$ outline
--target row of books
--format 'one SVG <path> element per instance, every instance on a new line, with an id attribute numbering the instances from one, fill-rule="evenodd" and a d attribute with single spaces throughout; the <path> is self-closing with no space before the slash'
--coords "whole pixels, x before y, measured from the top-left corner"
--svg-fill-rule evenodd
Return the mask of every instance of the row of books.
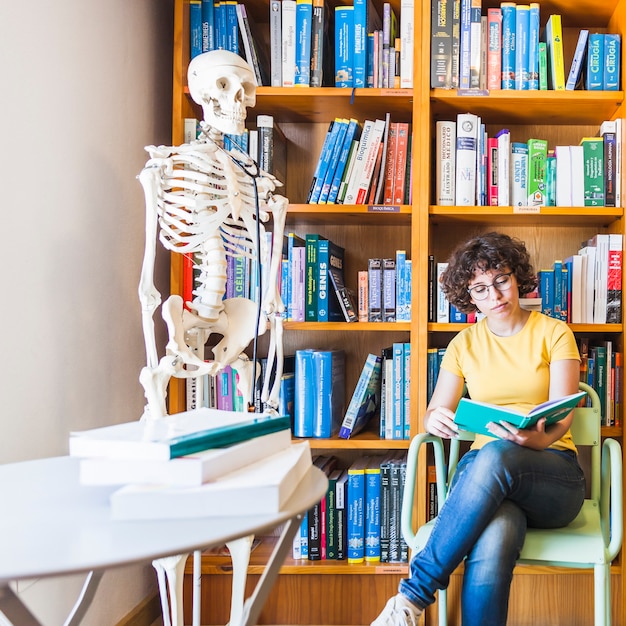
<path id="1" fill-rule="evenodd" d="M 411 259 L 406 259 L 406 250 L 396 250 L 395 258 L 368 258 L 368 270 L 360 270 L 357 275 L 358 287 L 357 295 L 358 317 L 359 321 L 378 322 L 411 321 L 411 301 L 412 263 Z"/>
<path id="2" fill-rule="evenodd" d="M 313 463 L 328 475 L 329 484 L 326 496 L 304 516 L 299 533 L 294 539 L 292 553 L 293 559 L 324 560 L 346 560 L 350 563 L 408 563 L 408 548 L 401 535 L 401 513 L 403 492 L 406 475 L 406 452 L 395 452 L 384 456 L 364 456 L 357 459 L 347 468 L 339 468 L 337 458 L 329 455 L 320 455 L 313 458 Z"/>
<path id="3" fill-rule="evenodd" d="M 539 284 L 539 295 L 541 299 L 541 311 L 545 314 L 571 323 L 620 324 L 622 320 L 622 255 L 623 235 L 600 233 L 587 240 L 576 253 L 562 260 L 555 260 L 552 267 L 543 269 L 538 272 Z"/>
<path id="4" fill-rule="evenodd" d="M 598 137 L 584 137 L 577 146 L 561 145 L 549 151 L 547 140 L 531 138 L 524 142 L 512 141 L 509 129 L 503 129 L 490 137 L 481 118 L 471 113 L 459 113 L 455 121 L 437 121 L 436 126 L 436 172 L 435 197 L 437 205 L 534 207 L 541 206 L 621 206 L 622 118 L 601 123 Z"/>
<path id="5" fill-rule="evenodd" d="M 411 199 L 411 131 L 410 124 L 405 122 L 391 122 L 389 112 L 384 119 L 365 120 L 362 124 L 355 119 L 335 118 L 329 125 L 315 169 L 307 200 L 310 204 L 373 204 L 394 205 L 410 203 Z"/>
<path id="6" fill-rule="evenodd" d="M 400 4 L 400 17 L 389 2 L 384 2 L 382 6 L 382 17 L 371 0 L 355 0 L 352 5 L 340 5 L 335 7 L 334 22 L 334 42 L 335 54 L 334 65 L 335 87 L 413 88 L 412 70 L 413 66 L 414 26 L 413 19 L 414 3 L 409 0 L 403 0 Z"/>
<path id="7" fill-rule="evenodd" d="M 482 0 L 432 0 L 431 23 L 431 87 L 491 90 L 572 90 L 579 86 L 593 90 L 620 90 L 620 35 L 600 33 L 591 33 L 586 28 L 580 31 L 572 60 L 566 73 L 561 14 L 551 14 L 541 31 L 540 3 L 518 4 L 511 2 L 501 2 L 499 7 L 482 8 Z"/>
<path id="8" fill-rule="evenodd" d="M 285 308 L 287 321 L 341 321 L 352 322 L 357 321 L 356 307 L 351 292 L 345 287 L 344 270 L 345 249 L 317 233 L 309 233 L 302 237 L 291 231 L 286 237 L 286 244 L 283 248 L 282 270 L 280 280 L 280 292 Z"/>
<path id="9" fill-rule="evenodd" d="M 602 420 L 602 426 L 621 426 L 623 405 L 623 352 L 616 350 L 611 340 L 599 341 L 586 337 L 579 337 L 578 342 L 581 359 L 580 374 L 580 380 L 590 385 L 597 392 L 600 399 Z"/>

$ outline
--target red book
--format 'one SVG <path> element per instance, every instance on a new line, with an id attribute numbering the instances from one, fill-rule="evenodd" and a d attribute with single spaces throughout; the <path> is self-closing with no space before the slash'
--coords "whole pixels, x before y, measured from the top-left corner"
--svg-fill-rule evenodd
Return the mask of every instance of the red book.
<path id="1" fill-rule="evenodd" d="M 187 303 L 193 301 L 193 254 L 183 254 L 183 278 L 182 283 L 183 287 L 183 291 L 182 295 L 184 306 L 187 310 L 190 310 Z"/>
<path id="2" fill-rule="evenodd" d="M 385 185 L 383 197 L 383 205 L 393 205 L 393 189 L 395 165 L 395 160 L 397 137 L 397 122 L 391 122 L 389 129 L 387 148 L 385 181 Z"/>
<path id="3" fill-rule="evenodd" d="M 395 166 L 393 192 L 393 204 L 403 204 L 406 180 L 407 158 L 408 145 L 410 128 L 409 124 L 400 122 L 397 128 L 397 139 L 396 137 L 397 148 L 395 158 Z"/>
<path id="4" fill-rule="evenodd" d="M 487 144 L 487 165 L 488 187 L 488 206 L 498 206 L 498 152 L 498 137 L 488 137 Z"/>

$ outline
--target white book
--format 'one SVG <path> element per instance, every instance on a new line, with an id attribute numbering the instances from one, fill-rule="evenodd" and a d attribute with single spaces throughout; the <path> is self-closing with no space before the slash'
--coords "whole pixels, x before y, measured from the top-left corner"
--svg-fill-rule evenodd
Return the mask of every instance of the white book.
<path id="1" fill-rule="evenodd" d="M 590 245 L 596 247 L 595 290 L 593 324 L 606 324 L 607 292 L 608 262 L 609 254 L 609 234 L 598 234 L 589 241 Z"/>
<path id="2" fill-rule="evenodd" d="M 511 205 L 515 207 L 526 206 L 527 202 L 528 152 L 528 144 L 521 142 L 511 142 L 511 149 L 510 187 L 511 191 Z"/>
<path id="3" fill-rule="evenodd" d="M 290 428 L 289 418 L 272 416 L 267 414 L 251 414 L 242 412 L 203 408 L 172 414 L 156 420 L 139 420 L 91 429 L 71 432 L 69 440 L 69 455 L 76 457 L 100 457 L 122 459 L 143 459 L 166 460 L 206 450 L 242 442 L 268 433 Z"/>
<path id="4" fill-rule="evenodd" d="M 356 198 L 353 204 L 366 204 L 373 173 L 379 152 L 379 147 L 382 141 L 385 132 L 386 124 L 386 120 L 377 119 L 375 123 L 367 146 L 367 150 L 360 177 L 357 183 Z"/>
<path id="5" fill-rule="evenodd" d="M 448 323 L 450 320 L 449 308 L 449 303 L 445 295 L 441 286 L 440 277 L 448 266 L 448 262 L 438 262 L 436 276 L 437 283 L 436 287 L 437 303 L 437 317 L 436 319 L 437 323 Z"/>
<path id="6" fill-rule="evenodd" d="M 345 204 L 355 204 L 357 195 L 358 186 L 367 156 L 368 145 L 374 130 L 375 122 L 372 120 L 365 120 L 363 124 L 359 143 L 354 156 L 352 168 L 350 172 L 350 177 L 347 183 L 347 187 L 343 202 Z"/>
<path id="7" fill-rule="evenodd" d="M 570 313 L 571 319 L 571 323 L 583 323 L 583 312 L 582 307 L 583 303 L 582 298 L 583 294 L 582 289 L 582 255 L 576 254 L 565 259 L 568 268 L 571 272 L 571 308 Z"/>
<path id="8" fill-rule="evenodd" d="M 596 265 L 596 248 L 592 246 L 584 246 L 577 253 L 586 257 L 582 264 L 587 268 L 582 280 L 585 297 L 583 309 L 582 313 L 583 317 L 583 323 L 594 324 L 595 287 Z"/>
<path id="9" fill-rule="evenodd" d="M 572 206 L 572 167 L 570 146 L 562 146 L 555 146 L 556 166 L 556 188 L 555 192 L 556 206 L 567 207 Z"/>
<path id="10" fill-rule="evenodd" d="M 270 83 L 272 87 L 282 87 L 282 24 L 282 11 L 281 0 L 270 0 L 269 6 L 270 44 Z"/>
<path id="11" fill-rule="evenodd" d="M 312 464 L 309 443 L 304 441 L 257 462 L 223 476 L 212 482 L 193 487 L 142 485 L 126 485 L 110 495 L 111 517 L 115 520 L 172 519 L 226 516 L 247 516 L 277 513 L 282 509 Z"/>
<path id="12" fill-rule="evenodd" d="M 571 207 L 584 207 L 584 181 L 585 177 L 584 168 L 584 157 L 583 146 L 579 145 L 572 145 L 570 148 L 571 170 L 572 181 L 571 190 Z"/>
<path id="13" fill-rule="evenodd" d="M 197 139 L 198 122 L 196 118 L 184 118 L 184 143 L 191 143 Z"/>
<path id="14" fill-rule="evenodd" d="M 400 38 L 401 42 L 400 51 L 400 87 L 403 89 L 413 89 L 413 78 L 414 70 L 413 63 L 415 36 L 415 15 L 414 0 L 401 0 L 400 5 Z"/>
<path id="15" fill-rule="evenodd" d="M 296 0 L 282 0 L 282 75 L 282 87 L 293 87 L 295 83 L 296 53 Z"/>
<path id="16" fill-rule="evenodd" d="M 498 206 L 508 206 L 511 204 L 510 199 L 510 153 L 511 149 L 510 132 L 508 129 L 503 129 L 496 134 L 498 142 Z"/>
<path id="17" fill-rule="evenodd" d="M 455 187 L 456 199 L 455 204 L 459 206 L 476 206 L 476 176 L 478 132 L 479 123 L 476 115 L 469 113 L 457 114 L 456 165 L 456 178 Z"/>
<path id="18" fill-rule="evenodd" d="M 455 178 L 456 134 L 456 122 L 452 121 L 437 121 L 436 126 L 436 151 L 435 155 L 436 167 L 436 201 L 439 206 L 453 206 L 455 202 Z"/>
<path id="19" fill-rule="evenodd" d="M 237 470 L 285 449 L 291 445 L 291 430 L 285 429 L 227 447 L 205 451 L 169 460 L 139 459 L 112 459 L 97 457 L 80 459 L 79 480 L 82 485 L 119 485 L 132 483 L 149 484 L 162 484 L 184 486 L 197 486 L 216 479 L 223 475 Z"/>

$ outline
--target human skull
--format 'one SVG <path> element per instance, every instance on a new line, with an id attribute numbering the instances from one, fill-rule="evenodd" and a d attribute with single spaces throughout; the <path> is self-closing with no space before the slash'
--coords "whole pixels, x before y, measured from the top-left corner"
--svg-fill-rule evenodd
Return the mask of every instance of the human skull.
<path id="1" fill-rule="evenodd" d="M 191 96 L 196 103 L 202 106 L 204 122 L 224 133 L 241 134 L 245 129 L 246 108 L 255 106 L 256 100 L 256 82 L 250 66 L 237 54 L 224 50 L 215 50 L 198 55 L 191 60 L 188 69 L 188 84 Z"/>

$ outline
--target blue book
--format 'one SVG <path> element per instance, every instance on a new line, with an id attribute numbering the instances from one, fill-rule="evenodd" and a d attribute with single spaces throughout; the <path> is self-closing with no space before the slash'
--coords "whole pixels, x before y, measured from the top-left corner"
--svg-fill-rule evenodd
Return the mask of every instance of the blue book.
<path id="1" fill-rule="evenodd" d="M 315 388 L 314 409 L 313 438 L 328 438 L 337 433 L 345 410 L 345 352 L 338 350 L 331 350 L 327 351 L 313 351 L 313 384 L 309 381 L 309 386 Z"/>
<path id="2" fill-rule="evenodd" d="M 290 417 L 292 424 L 294 419 L 295 386 L 295 372 L 282 374 L 279 391 L 279 398 L 278 411 L 279 415 L 285 415 Z"/>
<path id="3" fill-rule="evenodd" d="M 502 19 L 502 79 L 501 88 L 504 90 L 510 90 L 515 89 L 515 60 L 516 38 L 516 3 L 508 2 L 501 3 Z"/>
<path id="4" fill-rule="evenodd" d="M 454 305 L 450 304 L 450 311 L 449 315 L 450 323 L 467 323 L 467 315 L 459 310 Z"/>
<path id="5" fill-rule="evenodd" d="M 602 90 L 604 83 L 604 35 L 601 33 L 590 33 L 588 37 L 588 44 L 585 83 L 585 89 L 590 90 Z"/>
<path id="6" fill-rule="evenodd" d="M 344 143 L 348 128 L 350 124 L 349 120 L 344 118 L 340 120 L 337 136 L 332 150 L 330 156 L 329 165 L 327 169 L 319 196 L 318 203 L 323 204 L 327 202 L 330 192 L 332 184 Z"/>
<path id="7" fill-rule="evenodd" d="M 286 258 L 281 259 L 280 290 L 280 295 L 283 303 L 284 309 L 283 317 L 287 318 L 288 314 L 290 295 L 289 265 L 289 260 Z"/>
<path id="8" fill-rule="evenodd" d="M 587 48 L 587 44 L 589 33 L 588 29 L 581 29 L 578 39 L 569 73 L 566 82 L 565 90 L 574 90 L 576 87 L 581 77 Z"/>
<path id="9" fill-rule="evenodd" d="M 361 431 L 375 414 L 380 402 L 380 384 L 382 357 L 374 354 L 370 353 L 366 359 L 339 431 L 339 438 L 347 439 Z"/>
<path id="10" fill-rule="evenodd" d="M 563 262 L 560 260 L 555 260 L 553 264 L 554 278 L 554 297 L 553 318 L 562 319 L 562 311 L 564 303 L 563 284 L 562 274 L 563 270 Z"/>
<path id="11" fill-rule="evenodd" d="M 294 437 L 313 437 L 315 381 L 313 353 L 312 349 L 305 350 L 297 350 L 295 354 L 295 383 L 294 406 L 294 418 L 293 431 Z"/>
<path id="12" fill-rule="evenodd" d="M 215 1 L 214 8 L 214 15 L 216 27 L 215 41 L 217 49 L 228 49 L 228 43 L 227 39 L 228 33 L 226 11 L 227 13 L 226 4 L 224 0 Z"/>
<path id="13" fill-rule="evenodd" d="M 395 258 L 388 259 L 382 259 L 382 291 L 383 301 L 382 305 L 383 321 L 388 322 L 396 322 L 396 265 Z"/>
<path id="14" fill-rule="evenodd" d="M 314 204 L 318 203 L 320 198 L 321 192 L 330 163 L 331 156 L 339 133 L 344 123 L 347 123 L 345 119 L 336 117 L 332 124 L 332 128 L 329 129 L 321 150 L 308 201 L 309 203 Z"/>
<path id="15" fill-rule="evenodd" d="M 368 321 L 373 322 L 382 322 L 382 259 L 378 258 L 370 258 L 368 261 Z"/>
<path id="16" fill-rule="evenodd" d="M 607 91 L 619 90 L 620 80 L 620 67 L 621 45 L 621 38 L 619 34 L 610 34 L 608 33 L 604 35 L 604 56 L 603 79 L 603 89 Z"/>
<path id="17" fill-rule="evenodd" d="M 236 54 L 239 54 L 239 27 L 237 15 L 237 4 L 236 0 L 228 0 L 222 1 L 222 5 L 225 5 L 226 31 L 226 41 L 227 49 Z"/>
<path id="18" fill-rule="evenodd" d="M 539 3 L 530 3 L 529 26 L 528 49 L 528 90 L 539 90 L 539 44 L 540 22 L 540 7 Z"/>
<path id="19" fill-rule="evenodd" d="M 350 152 L 353 140 L 359 136 L 360 128 L 358 120 L 351 118 L 348 124 L 341 149 L 337 159 L 337 164 L 326 202 L 328 204 L 333 204 L 337 199 L 339 190 Z"/>
<path id="20" fill-rule="evenodd" d="M 405 382 L 405 373 L 404 369 L 405 365 L 404 344 L 397 342 L 392 344 L 393 352 L 393 365 L 392 369 L 393 385 L 393 400 L 394 404 L 393 411 L 394 416 L 393 429 L 393 439 L 404 439 L 405 418 L 404 414 L 405 404 L 404 400 Z"/>
<path id="21" fill-rule="evenodd" d="M 381 529 L 381 466 L 380 468 L 381 457 L 372 457 L 365 470 L 365 562 L 380 562 L 381 558 L 380 533 Z"/>
<path id="22" fill-rule="evenodd" d="M 381 29 L 382 25 L 381 20 L 371 0 L 354 0 L 353 7 L 353 24 L 354 28 L 353 53 L 353 86 L 359 88 L 363 88 L 367 87 L 367 77 L 368 33 Z"/>
<path id="23" fill-rule="evenodd" d="M 396 321 L 408 321 L 407 314 L 407 297 L 408 295 L 405 290 L 406 288 L 406 250 L 396 250 Z"/>
<path id="24" fill-rule="evenodd" d="M 207 52 L 215 49 L 215 35 L 214 12 L 214 0 L 202 0 L 201 8 L 202 28 L 202 52 Z"/>
<path id="25" fill-rule="evenodd" d="M 189 5 L 189 27 L 190 31 L 189 35 L 190 45 L 190 55 L 191 59 L 203 52 L 202 47 L 202 5 L 200 0 L 190 0 Z"/>
<path id="26" fill-rule="evenodd" d="M 555 283 L 554 276 L 554 269 L 545 269 L 539 271 L 539 288 L 542 301 L 542 313 L 552 317 L 554 316 L 554 287 Z"/>
<path id="27" fill-rule="evenodd" d="M 354 6 L 337 6 L 335 9 L 335 87 L 348 87 L 352 88 L 354 85 L 353 62 L 354 50 Z"/>
<path id="28" fill-rule="evenodd" d="M 515 42 L 515 89 L 520 90 L 529 90 L 528 76 L 529 72 L 529 47 L 530 25 L 530 9 L 529 5 L 516 5 Z"/>
<path id="29" fill-rule="evenodd" d="M 404 389 L 403 393 L 404 407 L 403 409 L 405 418 L 404 421 L 404 439 L 409 440 L 411 436 L 410 419 L 410 401 L 411 371 L 411 346 L 410 342 L 403 343 L 404 353 Z"/>
<path id="30" fill-rule="evenodd" d="M 311 68 L 311 47 L 312 21 L 313 9 L 312 0 L 296 0 L 296 53 L 295 58 L 296 62 L 295 71 L 295 86 L 310 86 Z"/>
<path id="31" fill-rule="evenodd" d="M 321 322 L 329 320 L 329 293 L 330 289 L 328 272 L 329 268 L 329 252 L 330 244 L 329 240 L 320 237 L 317 241 L 317 264 L 315 269 L 317 280 L 316 319 Z"/>
<path id="32" fill-rule="evenodd" d="M 471 85 L 470 80 L 470 66 L 471 44 L 471 0 L 461 0 L 460 27 L 460 44 L 459 77 L 459 87 L 462 89 L 469 89 Z"/>
<path id="33" fill-rule="evenodd" d="M 357 458 L 348 469 L 347 494 L 346 504 L 347 510 L 347 559 L 349 563 L 363 563 L 365 556 L 365 469 L 370 461 L 369 455 Z"/>

